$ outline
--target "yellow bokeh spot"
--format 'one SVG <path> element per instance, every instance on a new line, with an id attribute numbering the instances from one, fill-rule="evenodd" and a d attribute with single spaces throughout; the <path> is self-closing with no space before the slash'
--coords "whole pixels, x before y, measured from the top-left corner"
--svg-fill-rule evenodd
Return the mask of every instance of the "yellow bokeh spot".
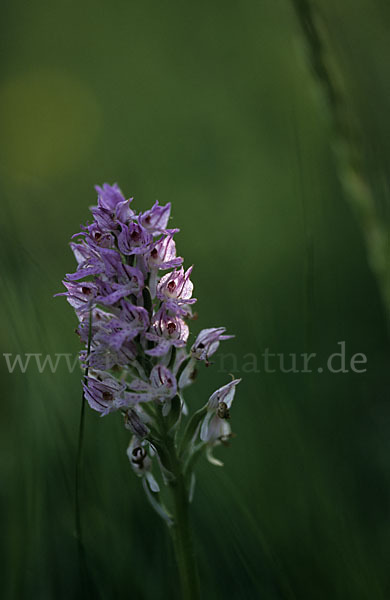
<path id="1" fill-rule="evenodd" d="M 38 70 L 9 80 L 0 87 L 0 167 L 4 176 L 14 179 L 45 179 L 69 172 L 85 159 L 96 140 L 100 122 L 100 112 L 97 100 L 93 92 L 87 85 L 70 74 L 55 70 Z"/>

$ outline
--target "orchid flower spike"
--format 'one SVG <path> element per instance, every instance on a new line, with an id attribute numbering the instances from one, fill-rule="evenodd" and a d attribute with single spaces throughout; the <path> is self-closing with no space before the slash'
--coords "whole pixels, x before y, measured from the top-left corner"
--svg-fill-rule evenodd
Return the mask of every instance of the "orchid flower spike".
<path id="1" fill-rule="evenodd" d="M 210 358 L 218 350 L 220 343 L 235 337 L 226 333 L 225 326 L 202 329 L 189 349 L 189 322 L 192 318 L 192 307 L 197 300 L 193 296 L 192 267 L 184 269 L 183 258 L 177 255 L 174 236 L 180 230 L 169 228 L 171 204 L 160 205 L 158 201 L 148 210 L 136 214 L 132 198 L 127 199 L 118 186 L 106 184 L 97 188 L 97 206 L 91 207 L 93 221 L 83 226 L 69 244 L 77 264 L 75 272 L 67 274 L 63 282 L 65 289 L 59 296 L 65 296 L 75 312 L 78 321 L 77 332 L 81 341 L 80 363 L 85 372 L 82 384 L 85 398 L 91 408 L 102 416 L 118 413 L 124 417 L 124 426 L 132 435 L 127 453 L 132 469 L 142 482 L 147 498 L 153 507 L 180 536 L 180 519 L 175 517 L 175 506 L 188 507 L 194 488 L 194 465 L 203 453 L 215 464 L 222 464 L 210 454 L 217 445 L 224 444 L 231 438 L 230 411 L 239 379 L 235 379 L 214 392 L 202 408 L 187 406 L 184 400 L 184 390 L 194 382 L 195 366 L 200 362 L 210 365 Z M 166 509 L 162 497 L 164 489 L 170 489 L 173 496 L 172 509 Z M 179 546 L 188 549 L 188 540 Z"/>

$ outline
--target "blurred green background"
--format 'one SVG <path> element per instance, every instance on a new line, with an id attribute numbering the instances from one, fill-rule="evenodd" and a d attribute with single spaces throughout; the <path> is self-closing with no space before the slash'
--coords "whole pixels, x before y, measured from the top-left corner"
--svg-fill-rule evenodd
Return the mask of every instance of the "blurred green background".
<path id="1" fill-rule="evenodd" d="M 51 298 L 75 264 L 67 241 L 88 218 L 88 207 L 95 202 L 94 183 L 117 181 L 127 197 L 134 196 L 137 210 L 149 208 L 156 199 L 172 202 L 179 254 L 192 264 L 199 317 L 193 329 L 224 325 L 237 336 L 221 350 L 235 354 L 238 366 L 234 374 L 242 378 L 231 417 L 236 436 L 230 447 L 215 451 L 226 464 L 222 470 L 203 462 L 199 467 L 193 514 L 204 598 L 224 598 L 277 600 L 382 599 L 390 598 L 389 557 L 390 444 L 389 353 L 381 283 L 372 268 L 364 221 L 358 216 L 343 179 L 348 161 L 338 150 L 340 139 L 324 88 L 311 66 L 313 55 L 291 1 L 285 0 L 218 2 L 47 1 L 2 3 L 1 36 L 3 63 L 0 84 L 1 293 L 2 323 L 0 334 L 2 353 L 76 353 L 79 349 L 74 313 L 64 300 Z M 34 367 L 9 373 L 1 356 L 2 402 L 0 429 L 1 598 L 81 598 L 73 509 L 75 463 L 80 403 L 80 371 L 69 374 L 63 362 L 55 374 Z M 99 598 L 165 599 L 175 597 L 176 573 L 167 533 L 147 502 L 126 458 L 128 436 L 118 415 L 103 419 L 87 410 L 82 489 L 82 511 L 88 564 Z M 383 231 L 388 232 L 390 137 L 390 8 L 387 0 L 316 0 L 317 19 L 326 65 L 343 93 L 343 115 L 358 131 L 361 176 L 372 193 L 372 212 Z M 368 356 L 366 374 L 298 374 L 242 372 L 246 354 L 315 352 L 322 358 L 336 351 L 338 341 L 345 341 L 348 358 L 358 351 Z M 188 404 L 198 406 L 230 378 L 216 366 L 200 370 L 198 382 L 187 394 Z"/>

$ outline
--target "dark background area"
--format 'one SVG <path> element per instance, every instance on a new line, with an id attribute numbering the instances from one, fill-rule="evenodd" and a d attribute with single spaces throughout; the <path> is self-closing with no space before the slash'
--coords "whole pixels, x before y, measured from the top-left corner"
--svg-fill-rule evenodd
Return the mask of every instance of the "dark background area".
<path id="1" fill-rule="evenodd" d="M 64 275 L 75 267 L 67 241 L 88 218 L 88 207 L 96 201 L 93 184 L 117 181 L 138 210 L 147 210 L 155 201 L 172 202 L 173 226 L 181 228 L 176 244 L 187 265 L 192 265 L 199 318 L 192 331 L 223 324 L 237 336 L 220 350 L 236 357 L 235 375 L 243 378 L 231 413 L 235 437 L 230 446 L 215 452 L 226 463 L 222 470 L 203 462 L 199 465 L 193 515 L 204 597 L 277 600 L 389 599 L 390 418 L 386 308 L 364 228 L 343 179 L 345 161 L 337 150 L 337 135 L 324 91 L 310 65 L 310 49 L 289 0 L 190 3 L 145 1 L 22 2 L 15 0 L 2 4 L 1 41 L 3 62 L 0 83 L 1 300 L 2 318 L 0 337 L 2 353 L 78 353 L 74 314 L 63 298 L 53 299 Z M 64 362 L 55 373 L 39 373 L 33 360 L 26 371 L 9 373 L 3 355 L 0 362 L 2 389 L 0 432 L 0 587 L 2 599 L 82 597 L 74 532 L 74 479 L 82 372 L 69 373 Z M 102 418 L 88 409 L 82 487 L 82 513 L 89 570 L 102 598 L 172 598 L 177 578 L 167 532 L 148 504 L 126 458 L 128 435 L 118 414 Z M 388 231 L 390 136 L 390 8 L 386 0 L 317 0 L 318 29 L 324 37 L 326 64 L 343 91 L 344 111 L 359 131 L 361 177 L 372 191 L 373 211 L 383 230 Z M 319 366 L 338 346 L 344 340 L 348 359 L 357 352 L 367 355 L 367 373 L 255 373 L 247 364 L 267 348 L 276 353 L 317 352 Z M 218 358 L 214 367 L 200 370 L 198 380 L 186 397 L 191 406 L 201 406 L 214 389 L 229 381 L 229 359 L 224 373 Z"/>

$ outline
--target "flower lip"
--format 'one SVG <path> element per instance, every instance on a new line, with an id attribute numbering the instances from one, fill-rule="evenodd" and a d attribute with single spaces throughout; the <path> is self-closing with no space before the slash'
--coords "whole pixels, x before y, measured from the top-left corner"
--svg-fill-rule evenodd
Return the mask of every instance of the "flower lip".
<path id="1" fill-rule="evenodd" d="M 189 328 L 183 319 L 178 316 L 169 314 L 163 306 L 154 316 L 149 332 L 144 336 L 150 341 L 156 342 L 157 346 L 151 349 L 146 350 L 146 354 L 154 357 L 164 356 L 169 350 L 173 346 L 177 348 L 183 348 L 186 344 L 189 334 Z"/>
<path id="2" fill-rule="evenodd" d="M 125 255 L 139 254 L 143 254 L 147 252 L 152 241 L 152 235 L 143 227 L 139 224 L 133 222 L 128 225 L 121 223 L 120 224 L 121 231 L 117 238 L 119 250 Z"/>
<path id="3" fill-rule="evenodd" d="M 173 321 L 169 321 L 171 322 L 168 322 L 167 327 L 168 334 L 171 335 L 176 331 L 176 325 Z"/>
<path id="4" fill-rule="evenodd" d="M 146 456 L 146 450 L 140 446 L 136 446 L 132 451 L 132 462 L 141 466 L 142 466 L 144 460 Z"/>
<path id="5" fill-rule="evenodd" d="M 222 401 L 220 401 L 217 408 L 217 416 L 222 419 L 229 419 L 230 417 L 230 412 L 226 402 Z"/>
<path id="6" fill-rule="evenodd" d="M 193 285 L 190 279 L 190 276 L 193 268 L 191 265 L 185 273 L 182 266 L 179 271 L 176 270 L 163 276 L 160 281 L 157 288 L 157 296 L 162 300 L 166 299 L 179 301 L 181 303 L 191 303 L 196 300 L 191 298 L 193 289 Z"/>

